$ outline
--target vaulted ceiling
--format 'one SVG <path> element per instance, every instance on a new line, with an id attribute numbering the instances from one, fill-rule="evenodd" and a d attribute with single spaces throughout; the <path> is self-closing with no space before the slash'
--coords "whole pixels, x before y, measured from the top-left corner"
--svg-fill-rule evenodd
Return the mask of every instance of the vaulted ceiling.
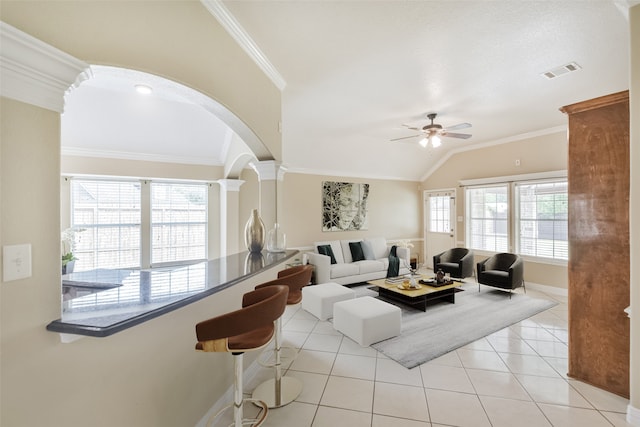
<path id="1" fill-rule="evenodd" d="M 631 2 L 595 1 L 507 1 L 226 1 L 221 3 L 286 82 L 282 94 L 282 125 L 283 161 L 291 171 L 345 176 L 421 180 L 449 154 L 475 146 L 499 143 L 525 136 L 556 132 L 564 127 L 567 119 L 557 110 L 562 106 L 629 88 L 629 28 L 627 12 Z M 166 140 L 175 129 L 190 129 L 191 139 L 203 159 L 212 165 L 224 158 L 226 127 L 214 119 L 189 113 L 190 107 L 174 100 L 159 99 L 157 108 L 160 116 L 172 103 L 181 108 L 185 120 L 173 123 L 174 130 L 158 126 L 155 133 L 148 129 L 117 147 L 109 146 L 116 137 L 106 127 L 90 149 L 96 151 L 141 152 L 180 159 L 185 151 L 176 154 Z M 423 127 L 430 112 L 439 113 L 435 121 L 446 127 L 467 121 L 472 127 L 459 131 L 473 135 L 468 140 L 444 138 L 441 147 L 420 147 L 417 137 L 394 142 L 389 140 L 419 134 L 407 127 Z M 548 80 L 541 74 L 574 61 L 581 69 Z M 105 97 L 99 104 L 106 108 L 117 93 L 109 94 L 105 87 L 91 87 L 92 95 Z M 63 146 L 81 149 L 82 138 L 66 139 L 63 132 Z M 65 112 L 66 120 L 76 120 Z"/>

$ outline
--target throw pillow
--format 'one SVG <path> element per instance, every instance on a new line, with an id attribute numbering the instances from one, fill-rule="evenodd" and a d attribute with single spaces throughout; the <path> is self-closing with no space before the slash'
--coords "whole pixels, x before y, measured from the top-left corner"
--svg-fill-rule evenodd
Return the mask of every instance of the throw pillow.
<path id="1" fill-rule="evenodd" d="M 331 259 L 331 264 L 336 264 L 337 262 L 335 258 L 334 254 L 330 245 L 321 245 L 317 247 L 319 255 L 320 254 L 325 255 L 330 257 Z"/>
<path id="2" fill-rule="evenodd" d="M 361 242 L 349 242 L 349 245 L 353 261 L 355 262 L 364 260 L 365 258 L 362 247 Z"/>
<path id="3" fill-rule="evenodd" d="M 363 241 L 362 240 L 361 245 L 365 259 L 368 260 L 374 260 L 376 259 L 371 244 L 367 241 Z"/>

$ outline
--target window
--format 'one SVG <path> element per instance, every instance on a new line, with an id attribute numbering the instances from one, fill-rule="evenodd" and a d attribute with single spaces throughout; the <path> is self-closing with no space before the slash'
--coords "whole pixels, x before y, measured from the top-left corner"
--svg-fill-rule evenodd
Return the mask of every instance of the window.
<path id="1" fill-rule="evenodd" d="M 207 235 L 207 184 L 157 183 L 151 182 L 151 206 L 152 216 L 151 223 L 152 245 L 152 264 L 202 259 L 206 259 Z"/>
<path id="2" fill-rule="evenodd" d="M 518 209 L 516 213 L 516 250 L 519 254 L 546 258 L 568 260 L 568 209 L 567 180 L 551 182 L 527 183 L 517 183 L 516 188 L 516 197 Z"/>
<path id="3" fill-rule="evenodd" d="M 480 187 L 471 187 L 466 189 L 466 203 L 467 228 L 466 233 L 468 245 L 472 249 L 496 252 L 507 252 L 509 245 L 508 220 L 509 214 L 508 191 L 508 184 L 494 186 Z"/>
<path id="4" fill-rule="evenodd" d="M 445 196 L 431 195 L 429 197 L 429 232 L 451 233 L 450 214 L 450 195 Z"/>
<path id="5" fill-rule="evenodd" d="M 76 230 L 82 230 L 77 233 L 74 251 L 76 259 L 76 269 L 80 271 L 101 268 L 140 267 L 141 194 L 140 183 L 132 181 L 109 181 L 72 179 L 71 184 L 71 223 Z"/>
<path id="6" fill-rule="evenodd" d="M 565 171 L 554 171 L 534 174 L 461 181 L 462 185 L 466 186 L 466 246 L 480 251 L 495 252 L 513 252 L 523 256 L 534 257 L 540 262 L 562 263 L 568 260 L 568 184 Z"/>
<path id="7" fill-rule="evenodd" d="M 207 259 L 208 225 L 208 183 L 177 183 L 123 180 L 93 179 L 74 179 L 70 182 L 71 198 L 71 225 L 75 235 L 74 254 L 76 258 L 75 271 L 83 271 L 101 268 L 145 268 L 160 264 L 175 264 Z"/>

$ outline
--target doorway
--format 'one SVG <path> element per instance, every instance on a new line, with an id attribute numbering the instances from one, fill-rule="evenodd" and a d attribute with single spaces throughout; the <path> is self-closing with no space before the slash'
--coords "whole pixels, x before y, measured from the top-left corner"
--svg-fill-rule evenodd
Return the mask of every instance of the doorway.
<path id="1" fill-rule="evenodd" d="M 456 213 L 455 196 L 456 194 L 455 189 L 445 189 L 447 190 L 424 191 L 424 238 L 425 246 L 424 251 L 425 255 L 424 266 L 433 270 L 433 256 L 451 248 L 455 247 L 456 238 L 455 217 Z"/>

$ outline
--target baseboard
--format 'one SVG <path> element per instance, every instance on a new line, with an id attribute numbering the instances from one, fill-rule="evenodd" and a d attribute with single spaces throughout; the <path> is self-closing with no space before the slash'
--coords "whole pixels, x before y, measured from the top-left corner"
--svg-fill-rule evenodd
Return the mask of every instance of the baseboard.
<path id="1" fill-rule="evenodd" d="M 633 426 L 640 427 L 640 409 L 638 408 L 634 408 L 630 403 L 627 407 L 627 412 L 626 419 L 627 423 L 628 423 Z"/>
<path id="2" fill-rule="evenodd" d="M 552 286 L 546 285 L 525 281 L 525 286 L 530 289 L 546 293 L 551 294 L 562 296 L 568 296 L 568 289 Z"/>
<path id="3" fill-rule="evenodd" d="M 234 395 L 234 384 L 232 383 L 226 391 L 208 411 L 201 420 L 197 423 L 195 427 L 207 427 L 207 424 L 210 418 L 223 408 L 228 405 L 233 403 Z M 257 358 L 249 367 L 244 370 L 243 380 L 244 384 L 251 383 L 258 373 L 261 367 Z"/>

